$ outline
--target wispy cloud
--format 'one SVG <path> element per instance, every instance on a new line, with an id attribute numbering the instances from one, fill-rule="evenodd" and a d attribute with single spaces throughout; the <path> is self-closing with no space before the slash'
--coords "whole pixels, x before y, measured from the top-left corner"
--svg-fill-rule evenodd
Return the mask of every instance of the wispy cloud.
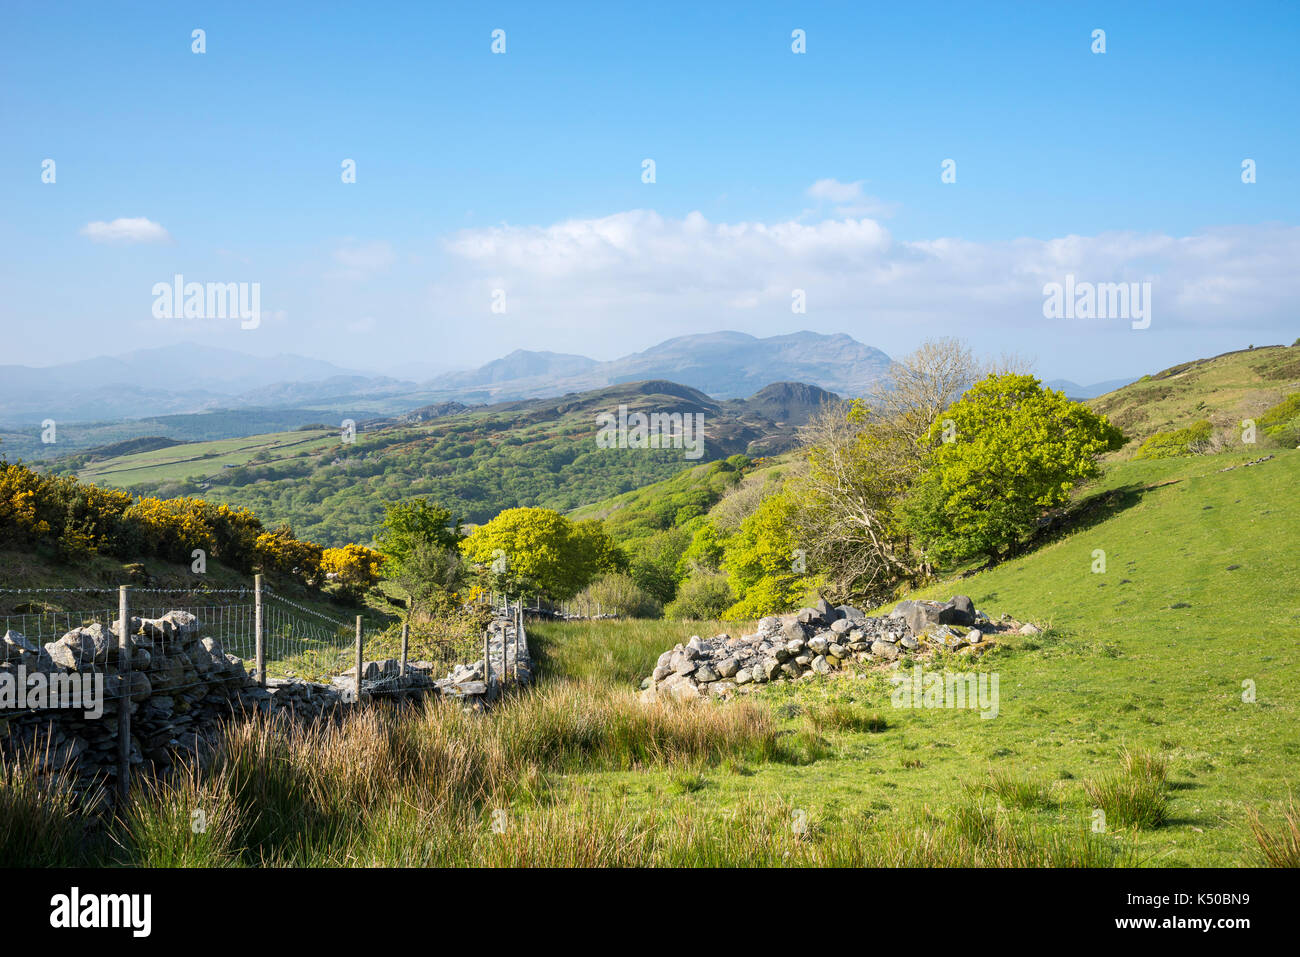
<path id="1" fill-rule="evenodd" d="M 118 218 L 111 221 L 93 221 L 83 226 L 79 233 L 97 243 L 118 243 L 123 244 L 146 243 L 161 243 L 170 241 L 171 237 L 167 230 L 160 224 L 143 217 L 134 218 Z"/>
<path id="2" fill-rule="evenodd" d="M 897 211 L 898 204 L 887 202 L 865 194 L 863 190 L 863 180 L 846 183 L 833 178 L 823 178 L 813 183 L 806 192 L 809 197 L 817 200 L 824 205 L 833 204 L 835 216 L 843 217 L 890 217 Z"/>

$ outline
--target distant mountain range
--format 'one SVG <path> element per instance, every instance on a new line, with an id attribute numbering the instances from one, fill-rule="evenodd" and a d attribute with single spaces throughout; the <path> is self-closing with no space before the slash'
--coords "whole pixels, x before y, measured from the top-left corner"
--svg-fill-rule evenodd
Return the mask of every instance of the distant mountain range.
<path id="1" fill-rule="evenodd" d="M 1106 394 L 1130 384 L 1138 377 L 1122 378 L 1088 385 L 1080 385 L 1069 380 L 1057 379 L 1043 382 L 1044 386 L 1063 392 L 1070 398 L 1078 400 L 1094 398 Z"/>
<path id="2" fill-rule="evenodd" d="M 378 416 L 390 416 L 442 403 L 486 404 L 557 396 L 625 383 L 662 379 L 687 385 L 720 400 L 749 397 L 773 382 L 801 382 L 844 395 L 860 395 L 888 369 L 891 361 L 885 353 L 843 334 L 824 335 L 806 331 L 761 339 L 738 331 L 681 336 L 615 360 L 601 361 L 578 355 L 518 350 L 474 370 L 445 373 L 423 382 L 364 373 L 292 354 L 263 358 L 197 344 L 175 345 L 47 367 L 0 366 L 0 425 L 29 430 L 47 417 L 62 422 L 98 422 L 220 410 L 314 409 L 323 415 L 360 410 Z"/>

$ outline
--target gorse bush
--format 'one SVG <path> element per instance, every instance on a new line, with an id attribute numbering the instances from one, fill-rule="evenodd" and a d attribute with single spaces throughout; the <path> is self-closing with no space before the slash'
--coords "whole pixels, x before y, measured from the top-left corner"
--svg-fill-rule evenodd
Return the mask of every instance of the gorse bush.
<path id="1" fill-rule="evenodd" d="M 193 497 L 137 499 L 129 493 L 84 484 L 69 476 L 46 476 L 23 465 L 0 461 L 0 542 L 20 546 L 52 546 L 63 559 L 77 560 L 99 552 L 125 559 L 154 558 L 189 565 L 196 549 L 235 570 L 247 573 L 258 567 L 296 577 L 307 584 L 319 580 L 324 551 L 319 545 L 297 539 L 287 526 L 267 532 L 258 518 L 248 510 Z M 346 585 L 354 585 L 368 576 L 373 580 L 379 555 L 355 544 L 336 551 L 333 561 Z"/>
<path id="2" fill-rule="evenodd" d="M 355 598 L 380 580 L 380 568 L 385 560 L 384 554 L 360 545 L 350 544 L 339 548 L 327 548 L 322 551 L 320 562 L 321 571 L 328 577 L 338 582 L 348 596 Z"/>
<path id="3" fill-rule="evenodd" d="M 255 546 L 256 554 L 263 567 L 300 580 L 309 584 L 317 583 L 320 578 L 324 549 L 314 543 L 297 539 L 289 526 L 281 526 L 270 532 L 264 532 L 257 537 Z"/>

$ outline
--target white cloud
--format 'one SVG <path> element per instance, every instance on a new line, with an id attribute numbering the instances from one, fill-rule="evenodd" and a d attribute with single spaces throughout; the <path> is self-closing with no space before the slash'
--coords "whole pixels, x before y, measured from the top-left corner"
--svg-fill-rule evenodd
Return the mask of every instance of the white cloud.
<path id="1" fill-rule="evenodd" d="M 163 226 L 144 217 L 120 218 L 110 221 L 92 221 L 81 228 L 80 233 L 96 243 L 158 243 L 171 241 L 171 236 Z"/>
<path id="2" fill-rule="evenodd" d="M 633 210 L 601 218 L 568 220 L 548 226 L 503 226 L 460 231 L 445 242 L 454 263 L 452 277 L 431 291 L 440 312 L 489 316 L 491 290 L 506 289 L 509 303 L 508 322 L 571 334 L 578 328 L 617 351 L 617 328 L 635 322 L 670 335 L 716 328 L 743 328 L 756 334 L 859 323 L 894 325 L 918 338 L 928 334 L 1044 333 L 1043 286 L 1073 273 L 1080 282 L 1152 282 L 1153 328 L 1210 328 L 1244 324 L 1288 334 L 1300 285 L 1293 263 L 1300 258 L 1300 227 L 1266 225 L 1213 228 L 1188 236 L 1127 232 L 990 242 L 945 238 L 896 242 L 885 227 L 869 217 L 819 221 L 712 223 L 696 211 L 681 219 L 665 218 L 652 211 Z M 791 315 L 793 289 L 806 290 L 808 313 Z M 841 183 L 821 191 L 844 196 Z"/>
<path id="3" fill-rule="evenodd" d="M 807 194 L 811 197 L 839 204 L 862 199 L 862 179 L 851 183 L 843 183 L 833 178 L 824 178 L 817 181 L 807 190 Z"/>
<path id="4" fill-rule="evenodd" d="M 864 194 L 862 187 L 864 181 L 860 180 L 845 184 L 833 178 L 825 178 L 816 181 L 806 191 L 808 196 L 824 203 L 834 204 L 835 215 L 848 218 L 869 217 L 890 217 L 896 212 L 898 204 L 886 202 L 875 197 Z"/>

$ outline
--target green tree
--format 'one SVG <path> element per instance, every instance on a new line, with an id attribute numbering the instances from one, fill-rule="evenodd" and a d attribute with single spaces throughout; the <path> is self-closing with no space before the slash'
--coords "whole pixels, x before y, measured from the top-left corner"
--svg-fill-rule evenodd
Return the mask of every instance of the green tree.
<path id="1" fill-rule="evenodd" d="M 606 531 L 602 522 L 597 519 L 587 519 L 574 522 L 572 528 L 575 548 L 583 563 L 583 575 L 589 582 L 604 573 L 627 573 L 629 566 L 629 560 L 627 555 Z"/>
<path id="2" fill-rule="evenodd" d="M 729 618 L 755 617 L 789 610 L 796 607 L 816 587 L 817 581 L 806 572 L 802 555 L 795 547 L 792 533 L 795 507 L 790 495 L 784 491 L 765 499 L 753 513 L 742 522 L 739 531 L 727 541 L 723 562 L 730 586 L 739 599 L 726 613 Z"/>
<path id="3" fill-rule="evenodd" d="M 1046 389 L 1030 374 L 990 375 L 973 386 L 930 427 L 928 438 L 932 445 L 922 474 L 899 509 L 903 523 L 934 562 L 951 562 L 981 555 L 1002 557 L 1015 550 L 1033 530 L 1044 510 L 1065 504 L 1072 489 L 1080 482 L 1099 475 L 1098 455 L 1121 447 L 1125 436 L 1106 419 L 1055 390 Z"/>
<path id="4" fill-rule="evenodd" d="M 690 533 L 680 528 L 671 528 L 658 532 L 641 542 L 631 560 L 629 573 L 636 584 L 662 604 L 668 603 L 675 595 L 679 579 L 677 567 L 679 558 L 690 542 Z"/>
<path id="5" fill-rule="evenodd" d="M 388 505 L 377 540 L 379 550 L 386 558 L 391 570 L 396 574 L 406 565 L 418 545 L 431 546 L 445 550 L 456 547 L 463 537 L 460 520 L 454 520 L 451 511 L 422 497 L 417 497 Z"/>
<path id="6" fill-rule="evenodd" d="M 717 530 L 711 523 L 706 521 L 696 529 L 689 545 L 679 559 L 676 568 L 678 578 L 683 580 L 686 576 L 702 571 L 716 571 L 720 569 L 724 551 L 724 546 Z"/>
<path id="7" fill-rule="evenodd" d="M 493 579 L 495 585 L 505 591 L 565 600 L 574 596 L 590 579 L 592 568 L 590 553 L 591 537 L 588 531 L 575 532 L 574 524 L 552 509 L 522 507 L 504 510 L 486 524 L 478 527 L 459 546 L 468 560 L 480 565 Z"/>
<path id="8" fill-rule="evenodd" d="M 719 618 L 736 600 L 724 572 L 701 570 L 682 582 L 672 603 L 664 609 L 664 617 L 672 619 L 703 620 Z"/>

